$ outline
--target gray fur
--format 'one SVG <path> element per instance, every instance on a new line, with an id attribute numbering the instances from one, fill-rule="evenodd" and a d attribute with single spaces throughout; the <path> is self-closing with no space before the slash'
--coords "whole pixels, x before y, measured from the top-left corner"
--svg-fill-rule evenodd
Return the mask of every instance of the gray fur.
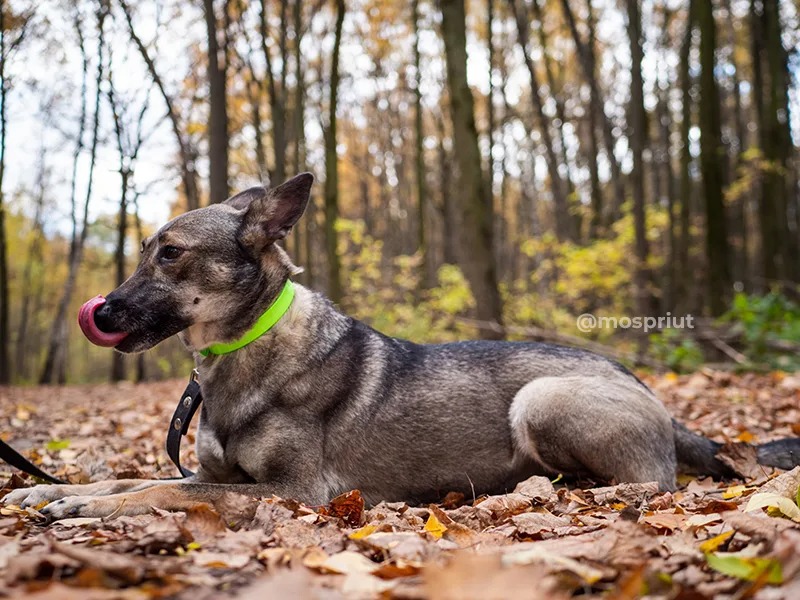
<path id="1" fill-rule="evenodd" d="M 200 470 L 183 488 L 209 483 L 255 495 L 275 494 L 319 505 L 346 490 L 359 488 L 370 503 L 386 500 L 431 501 L 453 490 L 470 495 L 513 490 L 514 484 L 533 474 L 589 475 L 606 481 L 658 482 L 662 489 L 674 489 L 677 462 L 708 474 L 728 475 L 713 455 L 719 446 L 675 423 L 655 395 L 623 366 L 587 351 L 545 344 L 500 342 L 465 342 L 437 345 L 420 345 L 386 336 L 339 312 L 324 296 L 298 285 L 292 307 L 271 331 L 246 347 L 226 355 L 204 357 L 197 352 L 210 344 L 238 339 L 273 300 L 296 269 L 276 241 L 286 236 L 306 205 L 312 177 L 305 173 L 274 190 L 250 189 L 225 203 L 190 212 L 167 224 L 145 244 L 143 260 L 132 277 L 108 297 L 107 310 L 96 319 L 102 329 L 129 331 L 120 351 L 142 351 L 176 332 L 195 355 L 204 397 L 197 440 Z M 29 502 L 72 494 L 119 493 L 119 486 L 97 486 L 83 491 L 44 489 L 29 496 Z M 52 514 L 94 514 L 82 499 Z M 166 244 L 186 249 L 176 261 L 162 259 Z M 131 482 L 131 490 L 154 484 Z"/>

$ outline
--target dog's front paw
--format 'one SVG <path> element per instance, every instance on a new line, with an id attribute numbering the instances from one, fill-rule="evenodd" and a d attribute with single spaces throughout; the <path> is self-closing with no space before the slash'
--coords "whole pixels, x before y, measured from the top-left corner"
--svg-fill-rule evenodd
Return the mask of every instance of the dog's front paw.
<path id="1" fill-rule="evenodd" d="M 32 507 L 36 507 L 45 502 L 50 502 L 64 497 L 64 486 L 45 484 L 13 490 L 3 498 L 3 503 L 7 505 L 15 505 L 23 508 Z"/>
<path id="2" fill-rule="evenodd" d="M 104 517 L 112 514 L 113 510 L 104 509 L 104 506 L 94 506 L 101 503 L 97 502 L 97 498 L 90 496 L 69 496 L 52 502 L 43 507 L 40 511 L 44 516 L 53 521 L 74 517 Z"/>

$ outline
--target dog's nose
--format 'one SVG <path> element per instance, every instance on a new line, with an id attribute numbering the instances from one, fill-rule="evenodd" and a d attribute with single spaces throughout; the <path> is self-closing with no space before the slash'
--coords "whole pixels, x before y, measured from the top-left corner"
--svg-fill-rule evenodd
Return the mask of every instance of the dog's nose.
<path id="1" fill-rule="evenodd" d="M 114 331 L 111 314 L 112 312 L 109 302 L 106 302 L 95 311 L 94 317 L 95 323 L 100 330 L 108 333 Z"/>

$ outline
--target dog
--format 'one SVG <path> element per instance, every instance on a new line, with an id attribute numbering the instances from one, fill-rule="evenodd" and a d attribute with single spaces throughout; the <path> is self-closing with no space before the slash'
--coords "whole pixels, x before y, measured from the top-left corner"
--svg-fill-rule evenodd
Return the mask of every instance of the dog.
<path id="1" fill-rule="evenodd" d="M 720 444 L 693 433 L 673 419 L 653 393 L 621 364 L 584 350 L 541 343 L 479 341 L 424 345 L 389 337 L 342 313 L 323 295 L 288 281 L 299 271 L 279 244 L 305 211 L 314 177 L 306 172 L 273 189 L 254 187 L 223 202 L 180 215 L 143 242 L 141 262 L 133 275 L 102 302 L 83 325 L 89 340 L 128 353 L 145 351 L 176 333 L 193 353 L 204 398 L 196 441 L 200 468 L 195 475 L 179 480 L 120 480 L 81 485 L 40 485 L 13 491 L 4 498 L 7 504 L 34 506 L 49 502 L 41 511 L 52 519 L 143 514 L 154 508 L 183 511 L 199 504 L 218 505 L 235 493 L 254 498 L 276 495 L 318 506 L 347 490 L 359 489 L 370 505 L 382 501 L 429 502 L 453 490 L 468 495 L 507 492 L 531 474 L 585 476 L 611 482 L 657 482 L 662 490 L 675 490 L 677 469 L 718 477 L 734 475 L 716 456 Z M 293 295 L 287 309 L 267 332 L 232 352 L 214 353 L 207 349 L 241 340 L 290 285 Z M 788 438 L 756 447 L 760 464 L 788 469 L 800 464 L 800 438 Z"/>

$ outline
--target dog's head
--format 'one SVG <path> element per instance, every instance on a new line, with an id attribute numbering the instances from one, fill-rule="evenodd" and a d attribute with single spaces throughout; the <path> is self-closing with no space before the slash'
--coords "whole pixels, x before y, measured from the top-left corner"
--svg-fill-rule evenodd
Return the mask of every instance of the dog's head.
<path id="1" fill-rule="evenodd" d="M 172 220 L 143 242 L 141 262 L 131 277 L 105 299 L 100 296 L 84 304 L 79 314 L 79 322 L 86 337 L 97 345 L 114 347 L 123 352 L 137 352 L 149 349 L 170 336 L 186 330 L 185 340 L 189 346 L 199 349 L 211 343 L 230 341 L 239 337 L 279 293 L 289 276 L 299 271 L 275 242 L 285 238 L 305 210 L 313 180 L 312 174 L 304 173 L 273 189 L 251 188 L 219 204 L 188 212 Z"/>

